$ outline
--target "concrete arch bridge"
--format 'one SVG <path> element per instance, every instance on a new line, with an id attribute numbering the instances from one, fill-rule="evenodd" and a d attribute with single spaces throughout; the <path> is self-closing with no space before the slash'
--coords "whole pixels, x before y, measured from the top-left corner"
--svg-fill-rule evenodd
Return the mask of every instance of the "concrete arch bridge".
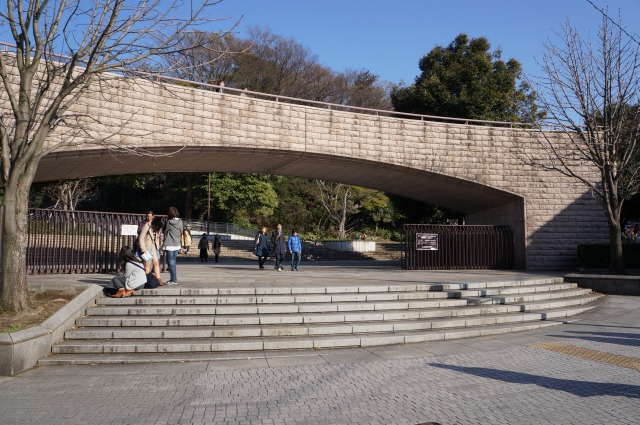
<path id="1" fill-rule="evenodd" d="M 535 133 L 527 129 L 440 122 L 412 117 L 401 118 L 360 111 L 337 110 L 330 105 L 309 105 L 299 101 L 284 102 L 280 99 L 266 99 L 256 94 L 242 95 L 227 88 L 224 92 L 115 76 L 111 76 L 93 85 L 72 111 L 88 122 L 83 133 L 64 128 L 51 137 L 73 137 L 74 143 L 44 156 L 35 179 L 41 181 L 107 175 L 159 172 L 210 172 L 261 173 L 322 179 L 367 187 L 454 209 L 465 214 L 467 224 L 509 225 L 514 232 L 516 268 L 532 270 L 569 269 L 576 265 L 576 244 L 607 241 L 606 219 L 599 201 L 581 185 L 558 174 L 526 166 L 522 160 L 523 155 L 544 157 Z"/>

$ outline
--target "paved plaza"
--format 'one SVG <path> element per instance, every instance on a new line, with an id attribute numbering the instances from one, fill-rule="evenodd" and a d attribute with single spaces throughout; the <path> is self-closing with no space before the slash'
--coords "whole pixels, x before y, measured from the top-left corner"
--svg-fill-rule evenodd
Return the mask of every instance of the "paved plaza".
<path id="1" fill-rule="evenodd" d="M 0 377 L 0 424 L 417 424 L 429 422 L 444 424 L 639 424 L 640 416 L 640 299 L 613 295 L 592 313 L 570 319 L 568 323 L 533 331 L 489 337 L 405 345 L 317 351 L 249 353 L 246 358 L 219 356 L 216 360 L 168 363 L 98 366 L 44 366 L 10 377 Z M 481 279 L 506 280 L 528 275 L 516 272 L 406 272 L 388 268 L 308 266 L 298 273 L 253 270 L 253 264 L 228 266 L 219 265 L 214 273 L 229 285 L 328 284 L 330 280 L 351 279 L 420 281 L 469 281 Z M 205 286 L 214 266 L 179 264 L 180 285 Z M 78 281 L 99 281 L 105 277 L 77 276 Z M 52 281 L 61 277 L 47 276 Z"/>

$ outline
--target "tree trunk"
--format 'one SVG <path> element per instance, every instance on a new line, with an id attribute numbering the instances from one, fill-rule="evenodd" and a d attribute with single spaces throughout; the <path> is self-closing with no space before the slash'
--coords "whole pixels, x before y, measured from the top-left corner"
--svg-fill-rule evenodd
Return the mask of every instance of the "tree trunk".
<path id="1" fill-rule="evenodd" d="M 610 222 L 609 225 L 610 253 L 610 264 L 609 266 L 610 272 L 617 274 L 624 274 L 625 272 L 624 262 L 622 250 L 621 233 L 621 227 L 619 221 L 614 222 Z"/>
<path id="2" fill-rule="evenodd" d="M 338 236 L 340 239 L 344 239 L 346 235 L 346 226 L 347 212 L 348 204 L 347 206 L 348 196 L 348 189 L 344 191 L 342 209 L 341 217 L 339 223 Z"/>
<path id="3" fill-rule="evenodd" d="M 184 219 L 192 219 L 193 215 L 193 173 L 185 173 L 185 183 L 186 187 L 185 202 Z"/>
<path id="4" fill-rule="evenodd" d="M 0 309 L 12 311 L 19 311 L 29 308 L 29 301 L 27 287 L 26 257 L 28 213 L 28 190 L 24 189 L 25 180 L 20 178 L 18 183 L 11 181 L 5 186 L 4 201 L 4 224 L 2 242 L 2 272 L 0 286 L 1 290 Z"/>

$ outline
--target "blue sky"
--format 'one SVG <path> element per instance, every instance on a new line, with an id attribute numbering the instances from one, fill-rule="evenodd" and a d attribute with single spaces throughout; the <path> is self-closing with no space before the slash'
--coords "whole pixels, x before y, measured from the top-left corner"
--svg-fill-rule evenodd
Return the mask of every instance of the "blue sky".
<path id="1" fill-rule="evenodd" d="M 412 83 L 419 72 L 418 61 L 436 45 L 448 45 L 461 31 L 472 37 L 486 36 L 494 49 L 502 49 L 502 59 L 514 58 L 523 64 L 524 71 L 531 75 L 540 75 L 536 59 L 542 59 L 544 41 L 555 38 L 554 31 L 560 31 L 567 19 L 583 34 L 596 33 L 601 21 L 601 14 L 585 0 L 420 0 L 321 0 L 225 0 L 212 9 L 214 17 L 230 19 L 218 23 L 221 28 L 230 27 L 232 22 L 243 17 L 235 32 L 243 37 L 248 26 L 268 26 L 275 34 L 293 38 L 318 56 L 320 63 L 336 71 L 367 69 L 387 81 Z M 609 15 L 616 16 L 621 10 L 623 23 L 629 33 L 640 34 L 640 0 L 592 0 L 599 8 L 609 7 Z"/>

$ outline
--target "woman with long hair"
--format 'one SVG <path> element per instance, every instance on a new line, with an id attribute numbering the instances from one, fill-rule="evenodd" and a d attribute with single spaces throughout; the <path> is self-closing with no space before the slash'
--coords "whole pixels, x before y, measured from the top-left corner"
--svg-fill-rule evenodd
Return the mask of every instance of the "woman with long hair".
<path id="1" fill-rule="evenodd" d="M 221 244 L 222 246 L 220 235 L 216 233 L 214 240 L 212 244 L 215 261 L 215 263 L 218 263 L 219 256 L 221 252 Z"/>
<path id="2" fill-rule="evenodd" d="M 160 252 L 163 222 L 161 217 L 155 217 L 149 222 L 145 223 L 138 238 L 138 243 L 141 257 L 145 262 L 145 267 L 146 273 L 153 273 L 162 286 L 163 284 L 161 278 L 159 261 L 161 257 L 161 252 Z"/>
<path id="3" fill-rule="evenodd" d="M 269 242 L 268 238 L 266 234 L 267 228 L 263 225 L 256 236 L 255 243 L 255 253 L 258 258 L 259 269 L 264 269 L 264 264 L 269 254 Z"/>
<path id="4" fill-rule="evenodd" d="M 123 276 L 116 276 L 111 280 L 110 284 L 105 287 L 105 294 L 112 297 L 119 298 L 132 296 L 135 291 L 143 288 L 147 281 L 147 278 L 144 266 L 139 258 L 135 254 L 131 247 L 127 246 L 123 246 L 119 253 L 118 259 L 119 269 L 123 272 Z"/>

